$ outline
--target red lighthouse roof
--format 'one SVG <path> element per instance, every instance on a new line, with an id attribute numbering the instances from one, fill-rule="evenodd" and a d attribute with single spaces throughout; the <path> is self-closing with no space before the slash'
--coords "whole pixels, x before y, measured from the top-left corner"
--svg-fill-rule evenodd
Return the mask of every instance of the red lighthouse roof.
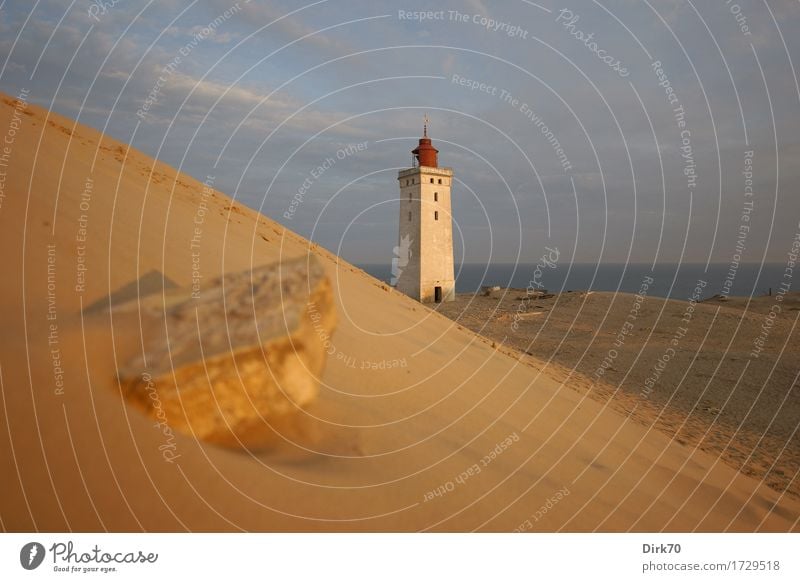
<path id="1" fill-rule="evenodd" d="M 427 119 L 424 128 L 423 137 L 419 139 L 419 146 L 411 151 L 420 166 L 433 167 L 438 167 L 438 150 L 431 145 L 431 140 L 427 135 Z"/>

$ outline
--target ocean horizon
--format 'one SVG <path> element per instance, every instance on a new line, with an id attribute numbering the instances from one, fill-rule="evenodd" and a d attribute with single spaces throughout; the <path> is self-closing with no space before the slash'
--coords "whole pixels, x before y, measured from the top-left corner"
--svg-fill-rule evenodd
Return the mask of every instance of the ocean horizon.
<path id="1" fill-rule="evenodd" d="M 697 263 L 618 263 L 591 264 L 587 263 L 557 264 L 551 267 L 540 263 L 496 264 L 464 263 L 456 266 L 456 292 L 469 293 L 478 291 L 485 286 L 524 288 L 532 286 L 556 293 L 570 291 L 603 291 L 637 293 L 646 278 L 652 278 L 647 291 L 649 295 L 667 298 L 689 300 L 698 284 L 705 283 L 701 293 L 704 299 L 719 294 L 742 297 L 766 295 L 777 291 L 778 286 L 792 280 L 784 278 L 786 265 L 782 263 L 741 263 L 734 269 L 730 264 L 712 263 L 708 265 Z M 365 263 L 356 265 L 371 275 L 389 284 L 392 276 L 390 264 Z"/>

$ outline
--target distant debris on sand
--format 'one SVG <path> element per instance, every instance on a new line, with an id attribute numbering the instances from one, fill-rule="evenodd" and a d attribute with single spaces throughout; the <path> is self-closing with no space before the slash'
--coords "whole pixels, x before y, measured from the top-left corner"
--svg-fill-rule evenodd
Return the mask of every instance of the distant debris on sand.
<path id="1" fill-rule="evenodd" d="M 317 399 L 319 380 L 327 358 L 325 349 L 336 323 L 334 299 L 330 282 L 316 259 L 302 258 L 225 276 L 210 283 L 197 295 L 186 294 L 181 300 L 143 310 L 143 328 L 155 333 L 144 333 L 144 352 L 118 373 L 123 393 L 128 401 L 161 423 L 205 441 L 227 446 L 259 449 L 272 443 L 275 435 L 270 423 L 283 422 Z"/>
<path id="2" fill-rule="evenodd" d="M 519 294 L 518 299 L 546 298 L 553 297 L 553 294 L 548 293 L 547 289 L 541 288 L 529 289 L 509 287 L 508 288 L 495 285 L 493 286 L 482 286 L 479 295 L 486 297 L 498 298 L 507 293 L 515 293 Z"/>
<path id="3" fill-rule="evenodd" d="M 705 299 L 701 300 L 701 302 L 710 302 L 714 301 L 721 302 L 725 302 L 729 300 L 729 296 L 720 294 L 716 294 L 714 295 L 709 297 Z"/>

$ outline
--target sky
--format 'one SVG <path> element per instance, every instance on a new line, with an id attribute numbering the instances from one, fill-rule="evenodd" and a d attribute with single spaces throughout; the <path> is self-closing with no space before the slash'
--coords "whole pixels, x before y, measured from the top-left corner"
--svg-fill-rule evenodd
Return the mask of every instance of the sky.
<path id="1" fill-rule="evenodd" d="M 456 173 L 451 197 L 457 262 L 535 262 L 552 248 L 573 262 L 785 262 L 800 229 L 800 90 L 795 65 L 800 66 L 800 2 L 790 1 L 667 0 L 398 2 L 322 0 L 314 2 L 205 0 L 197 2 L 117 0 L 32 1 L 0 0 L 0 90 L 12 96 L 27 90 L 28 100 L 98 129 L 207 183 L 356 263 L 391 263 L 399 218 L 397 171 L 408 166 L 427 114 L 440 163 Z"/>

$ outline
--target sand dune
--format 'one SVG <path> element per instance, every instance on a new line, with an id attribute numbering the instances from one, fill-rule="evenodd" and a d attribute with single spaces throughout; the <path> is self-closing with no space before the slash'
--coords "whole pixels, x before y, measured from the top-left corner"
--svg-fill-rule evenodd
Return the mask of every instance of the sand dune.
<path id="1" fill-rule="evenodd" d="M 797 529 L 800 504 L 705 453 L 692 450 L 563 384 L 544 364 L 528 366 L 471 332 L 396 292 L 354 267 L 199 182 L 72 121 L 33 106 L 22 109 L 6 96 L 0 107 L 0 128 L 8 127 L 17 110 L 21 123 L 10 154 L 0 213 L 0 243 L 4 252 L 0 354 L 2 397 L 0 464 L 3 480 L 0 514 L 4 530 L 331 530 L 637 530 L 784 531 Z M 339 318 L 317 402 L 300 422 L 277 427 L 279 446 L 257 454 L 221 448 L 178 434 L 169 443 L 154 422 L 123 402 L 115 372 L 138 356 L 142 345 L 138 311 L 95 310 L 82 316 L 82 308 L 123 296 L 129 300 L 138 280 L 149 302 L 166 300 L 150 273 L 157 272 L 178 287 L 190 288 L 198 272 L 206 279 L 310 253 L 319 258 L 333 283 Z M 190 244 L 199 225 L 199 264 Z"/>
<path id="2" fill-rule="evenodd" d="M 572 387 L 647 426 L 654 426 L 682 444 L 701 448 L 740 471 L 755 476 L 781 493 L 785 491 L 800 500 L 800 434 L 798 430 L 800 402 L 797 398 L 796 354 L 800 351 L 800 338 L 796 325 L 800 294 L 792 291 L 784 295 L 691 302 L 625 293 L 575 292 L 544 296 L 527 302 L 524 288 L 498 291 L 494 297 L 461 293 L 455 302 L 440 305 L 438 310 L 469 328 L 516 350 L 522 361 L 540 365 L 544 359 L 551 369 L 563 368 L 562 375 Z M 763 325 L 768 318 L 770 322 L 768 341 L 754 343 L 765 335 Z M 509 324 L 517 319 L 517 331 L 509 334 Z M 637 307 L 635 320 L 629 317 L 633 305 Z M 758 358 L 750 355 L 758 347 Z M 520 304 L 528 310 L 518 313 Z"/>

